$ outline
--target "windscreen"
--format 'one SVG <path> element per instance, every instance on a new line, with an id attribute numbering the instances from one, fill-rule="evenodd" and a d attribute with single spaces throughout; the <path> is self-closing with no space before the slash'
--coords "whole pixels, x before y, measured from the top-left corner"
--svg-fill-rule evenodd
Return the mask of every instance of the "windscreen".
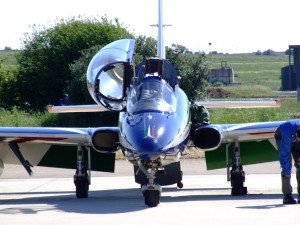
<path id="1" fill-rule="evenodd" d="M 176 110 L 176 97 L 175 93 L 169 84 L 163 80 L 162 80 L 157 77 L 153 76 L 154 77 L 148 77 L 144 79 L 141 83 L 137 84 L 132 87 L 128 96 L 127 109 L 129 113 L 137 113 L 145 111 L 173 112 L 177 111 Z"/>

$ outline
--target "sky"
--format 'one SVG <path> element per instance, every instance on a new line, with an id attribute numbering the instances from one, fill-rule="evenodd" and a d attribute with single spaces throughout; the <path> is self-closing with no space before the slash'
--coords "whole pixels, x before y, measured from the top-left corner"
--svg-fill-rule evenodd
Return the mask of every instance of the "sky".
<path id="1" fill-rule="evenodd" d="M 220 53 L 244 53 L 260 51 L 271 49 L 275 51 L 285 51 L 289 45 L 300 45 L 300 0 L 163 0 L 163 18 L 164 24 L 172 25 L 164 27 L 164 37 L 165 45 L 178 44 L 185 46 L 191 51 L 203 51 L 207 53 L 211 51 L 216 51 Z M 0 50 L 9 47 L 16 49 L 21 49 L 21 40 L 26 32 L 31 33 L 32 24 L 51 26 L 57 19 L 84 16 L 91 18 L 105 16 L 109 19 L 116 18 L 135 35 L 144 35 L 157 38 L 157 28 L 149 25 L 158 23 L 158 0 L 34 0 L 0 0 Z"/>

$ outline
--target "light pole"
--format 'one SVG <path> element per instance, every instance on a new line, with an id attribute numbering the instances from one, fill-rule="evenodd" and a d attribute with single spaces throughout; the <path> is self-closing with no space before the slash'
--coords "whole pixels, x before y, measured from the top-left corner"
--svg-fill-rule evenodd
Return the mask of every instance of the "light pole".
<path id="1" fill-rule="evenodd" d="M 212 53 L 211 48 L 212 44 L 213 43 L 209 42 L 209 50 L 210 60 L 210 64 L 212 64 L 212 60 L 211 62 L 212 57 Z"/>

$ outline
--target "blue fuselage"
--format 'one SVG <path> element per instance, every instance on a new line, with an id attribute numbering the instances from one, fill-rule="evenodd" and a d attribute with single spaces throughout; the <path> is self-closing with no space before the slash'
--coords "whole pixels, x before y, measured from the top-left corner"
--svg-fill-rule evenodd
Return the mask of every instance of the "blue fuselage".
<path id="1" fill-rule="evenodd" d="M 120 113 L 119 123 L 120 131 L 120 140 L 123 151 L 126 157 L 131 161 L 139 159 L 150 161 L 166 157 L 175 159 L 184 150 L 189 138 L 190 126 L 191 126 L 189 104 L 188 100 L 184 92 L 180 88 L 178 92 L 176 110 L 173 112 L 147 111 L 143 111 L 133 114 L 125 112 Z"/>

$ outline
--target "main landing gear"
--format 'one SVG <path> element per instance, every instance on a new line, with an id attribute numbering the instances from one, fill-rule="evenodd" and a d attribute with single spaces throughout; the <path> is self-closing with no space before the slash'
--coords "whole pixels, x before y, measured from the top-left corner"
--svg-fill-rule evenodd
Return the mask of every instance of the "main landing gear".
<path id="1" fill-rule="evenodd" d="M 142 190 L 145 201 L 145 204 L 150 207 L 156 207 L 160 202 L 160 198 L 162 190 L 161 186 L 157 184 L 156 185 L 154 181 L 155 177 L 155 168 L 153 164 L 155 162 L 143 162 L 139 160 L 138 163 L 139 169 L 141 169 L 145 175 L 146 175 L 148 180 L 148 184 L 142 185 Z"/>
<path id="2" fill-rule="evenodd" d="M 239 143 L 235 141 L 233 149 L 233 153 L 232 168 L 230 172 L 229 171 L 229 166 L 230 168 L 229 161 L 229 152 L 228 154 L 229 148 L 229 144 L 226 145 L 226 152 L 227 170 L 227 180 L 232 182 L 231 183 L 232 188 L 231 193 L 231 195 L 236 196 L 247 195 L 247 187 L 244 187 L 245 177 L 245 173 L 242 166 L 240 156 L 240 150 Z"/>
<path id="3" fill-rule="evenodd" d="M 77 148 L 77 168 L 76 172 L 74 176 L 74 182 L 76 189 L 76 197 L 79 198 L 86 198 L 88 197 L 89 185 L 91 184 L 90 175 L 90 149 L 88 149 L 88 168 L 86 168 L 84 161 L 83 147 L 80 145 L 78 145 Z"/>

